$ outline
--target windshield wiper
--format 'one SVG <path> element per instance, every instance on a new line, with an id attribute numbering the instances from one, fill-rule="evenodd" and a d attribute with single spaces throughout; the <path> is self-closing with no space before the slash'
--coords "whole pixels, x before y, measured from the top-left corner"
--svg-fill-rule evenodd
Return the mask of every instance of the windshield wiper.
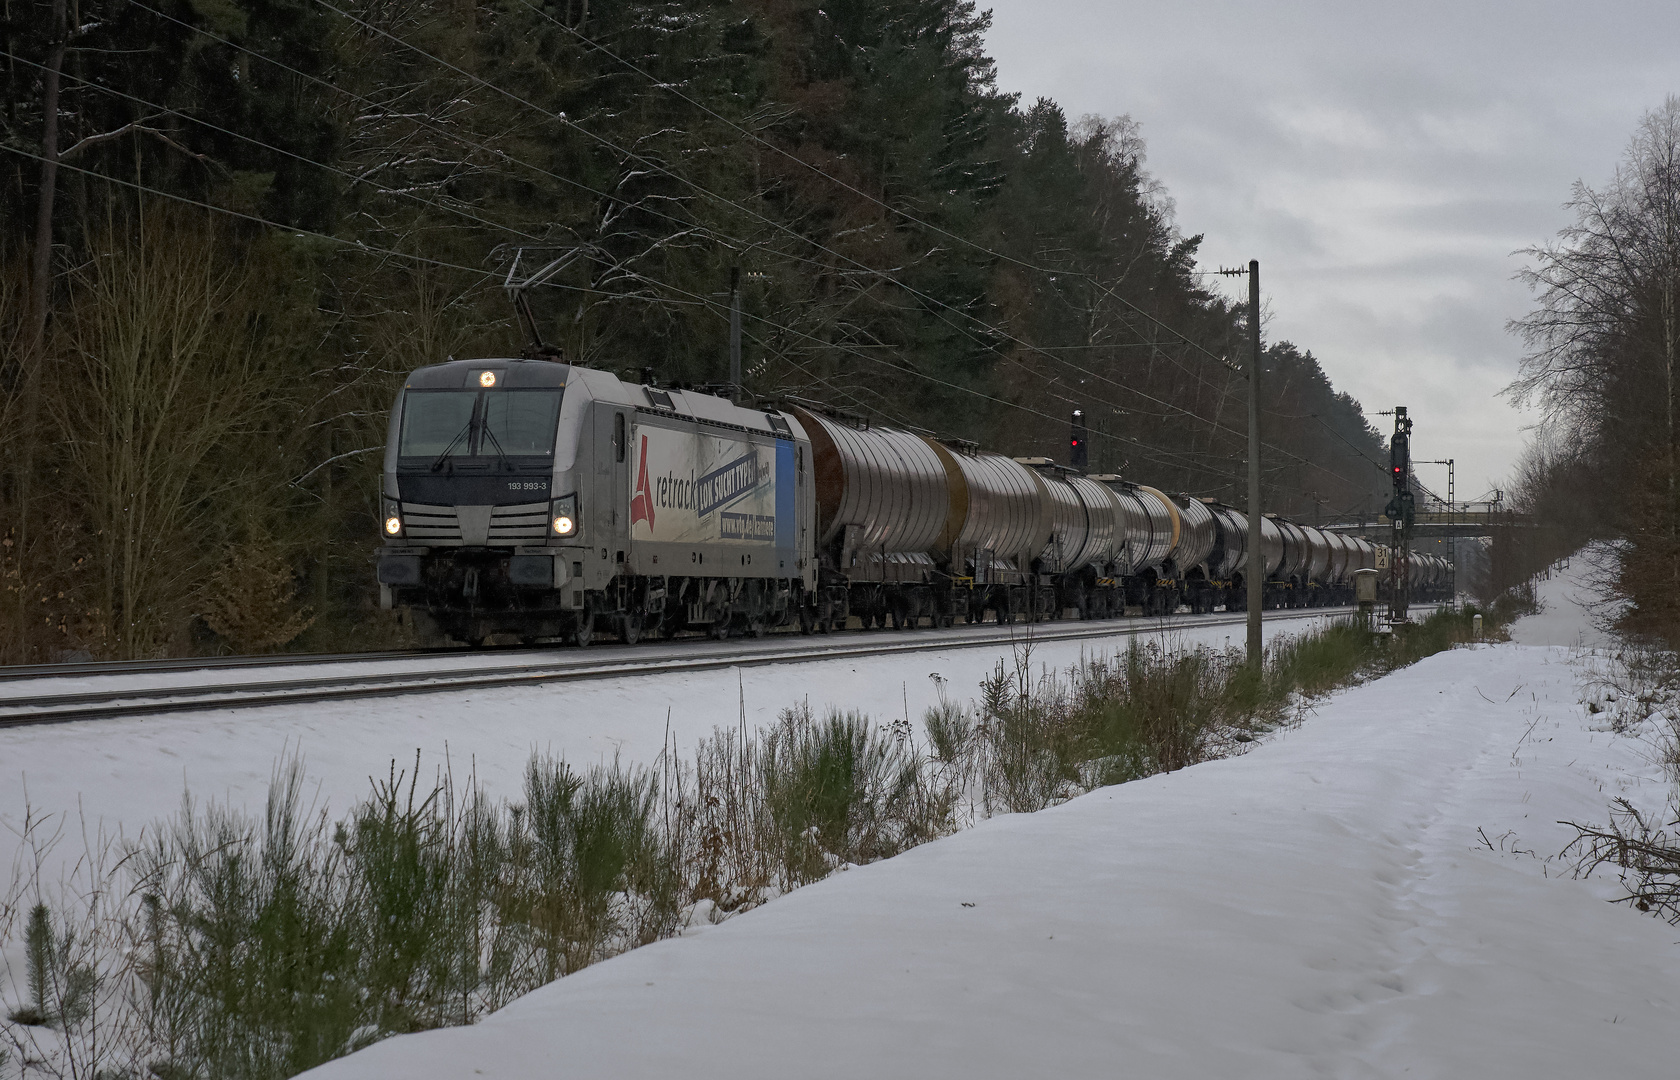
<path id="1" fill-rule="evenodd" d="M 494 433 L 487 418 L 483 422 L 481 434 L 489 440 L 496 450 L 500 465 L 507 467 L 510 471 L 514 471 L 514 466 L 504 451 Z"/>
<path id="2" fill-rule="evenodd" d="M 471 432 L 475 421 L 470 417 L 466 424 L 450 442 L 433 462 L 430 467 L 430 471 L 435 472 L 439 471 L 461 440 Z"/>

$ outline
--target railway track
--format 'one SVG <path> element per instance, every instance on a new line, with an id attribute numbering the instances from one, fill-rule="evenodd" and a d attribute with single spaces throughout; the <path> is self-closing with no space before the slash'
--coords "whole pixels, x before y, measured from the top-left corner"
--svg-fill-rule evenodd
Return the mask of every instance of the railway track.
<path id="1" fill-rule="evenodd" d="M 1244 625 L 1243 613 L 1003 626 L 993 624 L 940 630 L 857 632 L 815 637 L 780 635 L 760 640 L 600 647 L 585 651 L 528 649 L 507 653 L 452 650 L 324 656 L 247 657 L 109 664 L 43 666 L 0 670 L 0 727 L 7 727 L 415 694 L 527 686 L 557 682 L 991 646 L 1031 640 L 1039 643 L 1108 637 L 1137 632 Z M 118 676 L 148 676 L 146 682 L 35 693 L 31 683 L 96 682 Z M 1276 623 L 1351 613 L 1351 607 L 1268 612 L 1267 620 Z M 283 677 L 297 667 L 373 669 L 313 672 L 303 677 Z M 219 681 L 215 675 L 244 671 L 278 676 Z"/>

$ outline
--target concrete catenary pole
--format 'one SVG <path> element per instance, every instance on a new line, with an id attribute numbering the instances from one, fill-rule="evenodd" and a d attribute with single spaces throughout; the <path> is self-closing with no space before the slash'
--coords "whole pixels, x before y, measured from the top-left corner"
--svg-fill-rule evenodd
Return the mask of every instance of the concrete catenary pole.
<path id="1" fill-rule="evenodd" d="M 1260 488 L 1260 384 L 1261 350 L 1259 261 L 1251 260 L 1249 267 L 1250 288 L 1248 317 L 1251 342 L 1248 363 L 1248 533 L 1249 555 L 1246 575 L 1247 597 L 1247 662 L 1257 667 L 1262 661 L 1262 610 L 1264 577 L 1267 571 L 1262 536 L 1262 515 Z"/>
<path id="2" fill-rule="evenodd" d="M 739 267 L 731 267 L 729 298 L 730 302 L 729 325 L 729 367 L 730 400 L 738 404 L 742 399 L 741 322 L 741 304 L 740 271 Z"/>

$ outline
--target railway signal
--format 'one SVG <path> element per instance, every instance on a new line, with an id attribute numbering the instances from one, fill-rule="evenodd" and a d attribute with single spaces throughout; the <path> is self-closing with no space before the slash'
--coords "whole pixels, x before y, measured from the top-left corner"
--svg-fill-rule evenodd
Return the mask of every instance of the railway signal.
<path id="1" fill-rule="evenodd" d="M 1394 409 L 1395 425 L 1390 444 L 1390 467 L 1394 494 L 1384 511 L 1392 523 L 1389 566 L 1391 581 L 1389 617 L 1393 623 L 1407 620 L 1409 565 L 1409 534 L 1415 515 L 1415 504 L 1409 481 L 1410 462 L 1409 444 L 1412 422 L 1404 405 Z"/>
<path id="2" fill-rule="evenodd" d="M 1076 468 L 1085 468 L 1088 463 L 1088 435 L 1083 410 L 1074 410 L 1072 414 L 1069 465 Z"/>

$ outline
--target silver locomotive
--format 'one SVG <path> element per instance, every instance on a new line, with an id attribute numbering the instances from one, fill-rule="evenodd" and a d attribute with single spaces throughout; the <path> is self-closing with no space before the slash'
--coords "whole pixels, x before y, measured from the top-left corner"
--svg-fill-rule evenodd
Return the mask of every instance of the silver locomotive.
<path id="1" fill-rule="evenodd" d="M 543 360 L 451 361 L 413 371 L 392 410 L 382 486 L 384 544 L 376 563 L 382 606 L 413 609 L 453 639 L 477 644 L 493 633 L 587 643 L 604 631 L 626 642 L 696 630 L 718 638 L 796 624 L 807 633 L 840 629 L 856 618 L 864 627 L 1078 618 L 1242 608 L 1247 573 L 1264 573 L 1267 606 L 1299 607 L 1348 602 L 1353 570 L 1375 565 L 1375 548 L 1363 540 L 1267 517 L 1252 561 L 1246 515 L 1218 504 L 1168 494 L 1109 475 L 1084 475 L 1040 458 L 1017 459 L 852 417 L 805 402 L 749 409 L 707 392 L 626 383 L 604 371 Z M 1415 594 L 1450 593 L 1450 567 L 1431 556 L 1416 556 L 1411 571 Z"/>

